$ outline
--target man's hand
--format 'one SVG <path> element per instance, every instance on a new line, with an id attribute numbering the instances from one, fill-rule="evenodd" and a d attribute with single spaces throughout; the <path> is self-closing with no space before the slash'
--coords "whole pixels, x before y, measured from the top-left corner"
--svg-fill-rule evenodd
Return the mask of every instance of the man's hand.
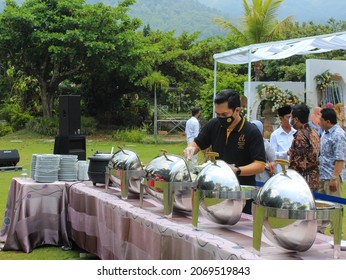
<path id="1" fill-rule="evenodd" d="M 183 152 L 184 159 L 185 157 L 187 160 L 191 160 L 192 156 L 195 154 L 196 150 L 196 148 L 192 146 L 189 146 L 185 148 Z"/>
<path id="2" fill-rule="evenodd" d="M 331 192 L 336 192 L 337 190 L 337 181 L 335 178 L 333 181 L 333 179 L 329 181 L 329 188 Z"/>

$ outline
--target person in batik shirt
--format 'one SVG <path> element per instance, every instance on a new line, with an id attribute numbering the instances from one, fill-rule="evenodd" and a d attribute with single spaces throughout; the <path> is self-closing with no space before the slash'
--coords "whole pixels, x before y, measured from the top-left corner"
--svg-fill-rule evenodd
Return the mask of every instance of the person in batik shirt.
<path id="1" fill-rule="evenodd" d="M 307 105 L 303 104 L 298 104 L 292 108 L 290 123 L 297 131 L 295 132 L 292 144 L 288 152 L 290 164 L 290 168 L 293 169 L 303 176 L 307 182 L 310 188 L 313 192 L 318 190 L 320 178 L 319 163 L 320 142 L 320 138 L 315 129 L 311 128 L 309 124 L 308 125 L 310 111 Z"/>
<path id="2" fill-rule="evenodd" d="M 320 124 L 324 131 L 321 138 L 320 163 L 320 188 L 318 192 L 334 196 L 341 197 L 342 193 L 342 180 L 341 175 L 345 160 L 346 160 L 346 132 L 341 128 L 337 122 L 337 116 L 334 109 L 324 108 L 321 112 Z"/>

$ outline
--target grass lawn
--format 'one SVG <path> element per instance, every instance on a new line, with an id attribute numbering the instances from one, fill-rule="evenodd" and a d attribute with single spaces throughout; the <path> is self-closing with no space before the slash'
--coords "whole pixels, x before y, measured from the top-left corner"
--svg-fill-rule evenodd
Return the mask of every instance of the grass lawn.
<path id="1" fill-rule="evenodd" d="M 173 154 L 180 155 L 186 145 L 185 141 L 173 143 L 155 144 L 122 143 L 113 141 L 109 135 L 102 135 L 86 137 L 87 141 L 86 146 L 86 153 L 87 157 L 93 155 L 96 151 L 103 152 L 110 152 L 114 146 L 114 151 L 117 151 L 119 146 L 129 149 L 137 153 L 141 161 L 146 164 L 156 156 L 161 154 L 160 150 L 164 149 Z M 37 135 L 25 130 L 9 135 L 0 138 L 0 150 L 13 149 L 17 149 L 20 156 L 20 160 L 17 166 L 22 166 L 30 175 L 30 166 L 32 154 L 53 153 L 54 143 L 54 137 L 50 138 L 45 136 Z M 30 254 L 14 251 L 0 251 L 0 260 L 75 260 L 80 259 L 80 253 L 84 252 L 78 248 L 74 248 L 69 251 L 63 251 L 60 247 L 48 246 L 34 249 Z M 0 172 L 0 224 L 2 224 L 4 211 L 6 206 L 7 196 L 12 177 L 20 177 L 21 171 L 7 171 L 5 172 Z M 344 215 L 343 220 L 343 232 L 346 233 L 346 219 Z M 346 197 L 346 184 L 344 184 L 343 191 L 343 197 Z"/>

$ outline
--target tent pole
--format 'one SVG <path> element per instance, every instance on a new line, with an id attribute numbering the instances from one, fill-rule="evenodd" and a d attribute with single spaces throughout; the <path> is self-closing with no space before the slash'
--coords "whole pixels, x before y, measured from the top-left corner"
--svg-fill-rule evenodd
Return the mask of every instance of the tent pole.
<path id="1" fill-rule="evenodd" d="M 251 48 L 249 48 L 248 53 L 248 85 L 247 96 L 248 94 L 247 101 L 247 120 L 250 121 L 250 105 L 253 101 L 251 99 L 251 80 Z"/>
<path id="2" fill-rule="evenodd" d="M 213 114 L 212 116 L 214 119 L 215 115 L 215 109 L 214 100 L 216 96 L 216 84 L 217 74 L 216 76 L 217 70 L 217 62 L 215 59 L 214 64 L 214 85 L 213 100 L 212 102 L 213 106 Z"/>

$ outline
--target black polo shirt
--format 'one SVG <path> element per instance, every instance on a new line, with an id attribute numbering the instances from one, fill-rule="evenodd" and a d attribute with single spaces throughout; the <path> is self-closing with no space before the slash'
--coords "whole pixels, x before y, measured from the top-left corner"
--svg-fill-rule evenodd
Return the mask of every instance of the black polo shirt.
<path id="1" fill-rule="evenodd" d="M 219 159 L 223 160 L 229 164 L 234 164 L 237 166 L 244 166 L 256 161 L 265 163 L 265 151 L 263 137 L 257 127 L 243 118 L 241 120 L 231 133 L 227 140 L 227 129 L 218 122 L 217 118 L 213 118 L 204 126 L 198 136 L 194 139 L 197 145 L 203 150 L 211 146 L 212 151 L 219 153 Z M 249 185 L 256 186 L 255 175 L 251 176 L 239 176 L 238 178 L 240 185 Z"/>

